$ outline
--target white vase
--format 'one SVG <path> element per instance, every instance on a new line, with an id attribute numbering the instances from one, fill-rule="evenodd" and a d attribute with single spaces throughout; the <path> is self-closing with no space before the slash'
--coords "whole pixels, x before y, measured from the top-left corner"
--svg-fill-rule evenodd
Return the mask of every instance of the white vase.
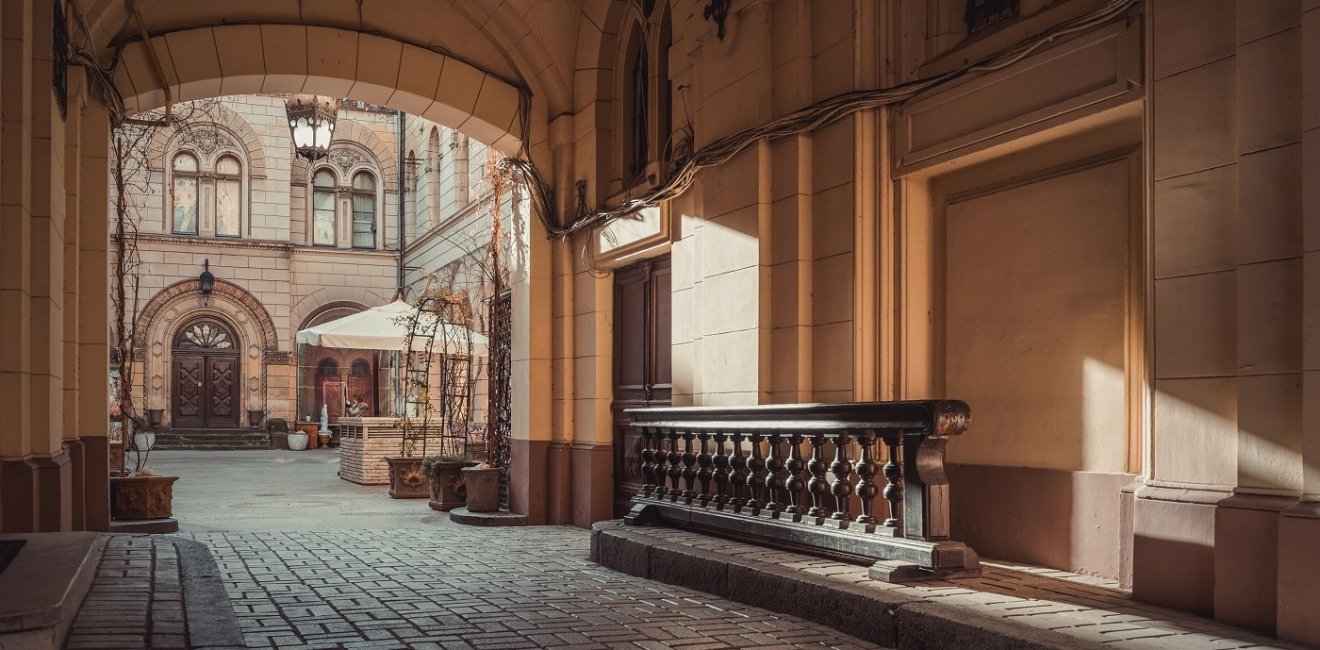
<path id="1" fill-rule="evenodd" d="M 151 450 L 154 446 L 156 438 L 155 434 L 151 432 L 146 432 L 144 433 L 138 433 L 134 435 L 134 445 L 138 451 L 143 452 Z"/>
<path id="2" fill-rule="evenodd" d="M 298 431 L 287 433 L 287 442 L 289 450 L 299 451 L 306 450 L 308 445 L 308 434 L 305 432 Z"/>

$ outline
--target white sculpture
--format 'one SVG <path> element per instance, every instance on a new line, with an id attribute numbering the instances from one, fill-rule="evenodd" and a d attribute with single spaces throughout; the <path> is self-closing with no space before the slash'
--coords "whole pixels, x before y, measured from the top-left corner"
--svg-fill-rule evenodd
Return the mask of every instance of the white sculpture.
<path id="1" fill-rule="evenodd" d="M 323 403 L 320 418 L 320 429 L 318 430 L 318 434 L 328 435 L 332 433 L 328 426 L 328 421 L 329 417 L 328 412 L 328 405 Z"/>

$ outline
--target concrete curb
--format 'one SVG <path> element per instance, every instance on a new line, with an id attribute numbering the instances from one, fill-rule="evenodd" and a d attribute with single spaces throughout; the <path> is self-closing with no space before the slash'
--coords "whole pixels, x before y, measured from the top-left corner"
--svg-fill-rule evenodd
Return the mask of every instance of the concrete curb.
<path id="1" fill-rule="evenodd" d="M 206 545 L 196 541 L 173 537 L 169 539 L 175 546 L 178 552 L 180 576 L 190 648 L 216 650 L 235 648 L 246 648 L 239 623 L 221 578 L 218 566 L 212 554 Z"/>
<path id="2" fill-rule="evenodd" d="M 1003 650 L 1027 650 L 1100 649 L 1108 646 L 1072 638 L 1053 632 L 1012 624 L 986 615 L 917 598 L 882 592 L 753 559 L 726 555 L 684 544 L 670 544 L 631 531 L 619 521 L 608 521 L 592 526 L 591 559 L 601 565 L 627 574 L 694 589 L 751 606 L 800 617 L 889 648 L 921 650 L 941 648 Z"/>

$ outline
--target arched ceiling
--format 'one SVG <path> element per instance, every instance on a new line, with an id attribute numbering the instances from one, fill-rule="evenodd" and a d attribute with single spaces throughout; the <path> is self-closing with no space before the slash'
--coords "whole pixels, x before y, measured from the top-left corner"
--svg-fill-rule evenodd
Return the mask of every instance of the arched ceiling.
<path id="1" fill-rule="evenodd" d="M 373 35 L 425 49 L 465 63 L 511 85 L 528 87 L 544 104 L 548 115 L 571 111 L 572 81 L 578 26 L 582 16 L 582 0 L 79 0 L 98 58 L 109 63 L 118 47 L 142 40 L 131 10 L 135 5 L 153 36 L 204 28 L 231 25 L 289 25 L 320 26 Z"/>

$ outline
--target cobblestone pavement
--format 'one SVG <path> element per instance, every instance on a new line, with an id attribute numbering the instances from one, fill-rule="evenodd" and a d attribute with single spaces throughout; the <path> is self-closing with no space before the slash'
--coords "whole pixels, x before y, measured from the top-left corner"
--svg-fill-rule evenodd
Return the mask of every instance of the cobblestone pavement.
<path id="1" fill-rule="evenodd" d="M 588 560 L 589 531 L 563 527 L 485 529 L 448 527 L 302 532 L 201 533 L 186 535 L 211 547 L 248 648 L 515 648 L 548 647 L 597 648 L 866 648 L 875 647 L 826 627 L 692 591 L 604 569 Z M 143 538 L 115 537 L 88 604 L 102 604 L 80 612 L 67 648 L 184 648 L 176 590 L 159 583 L 154 598 L 145 594 L 154 571 L 168 573 L 176 559 L 158 546 L 154 558 Z"/>

